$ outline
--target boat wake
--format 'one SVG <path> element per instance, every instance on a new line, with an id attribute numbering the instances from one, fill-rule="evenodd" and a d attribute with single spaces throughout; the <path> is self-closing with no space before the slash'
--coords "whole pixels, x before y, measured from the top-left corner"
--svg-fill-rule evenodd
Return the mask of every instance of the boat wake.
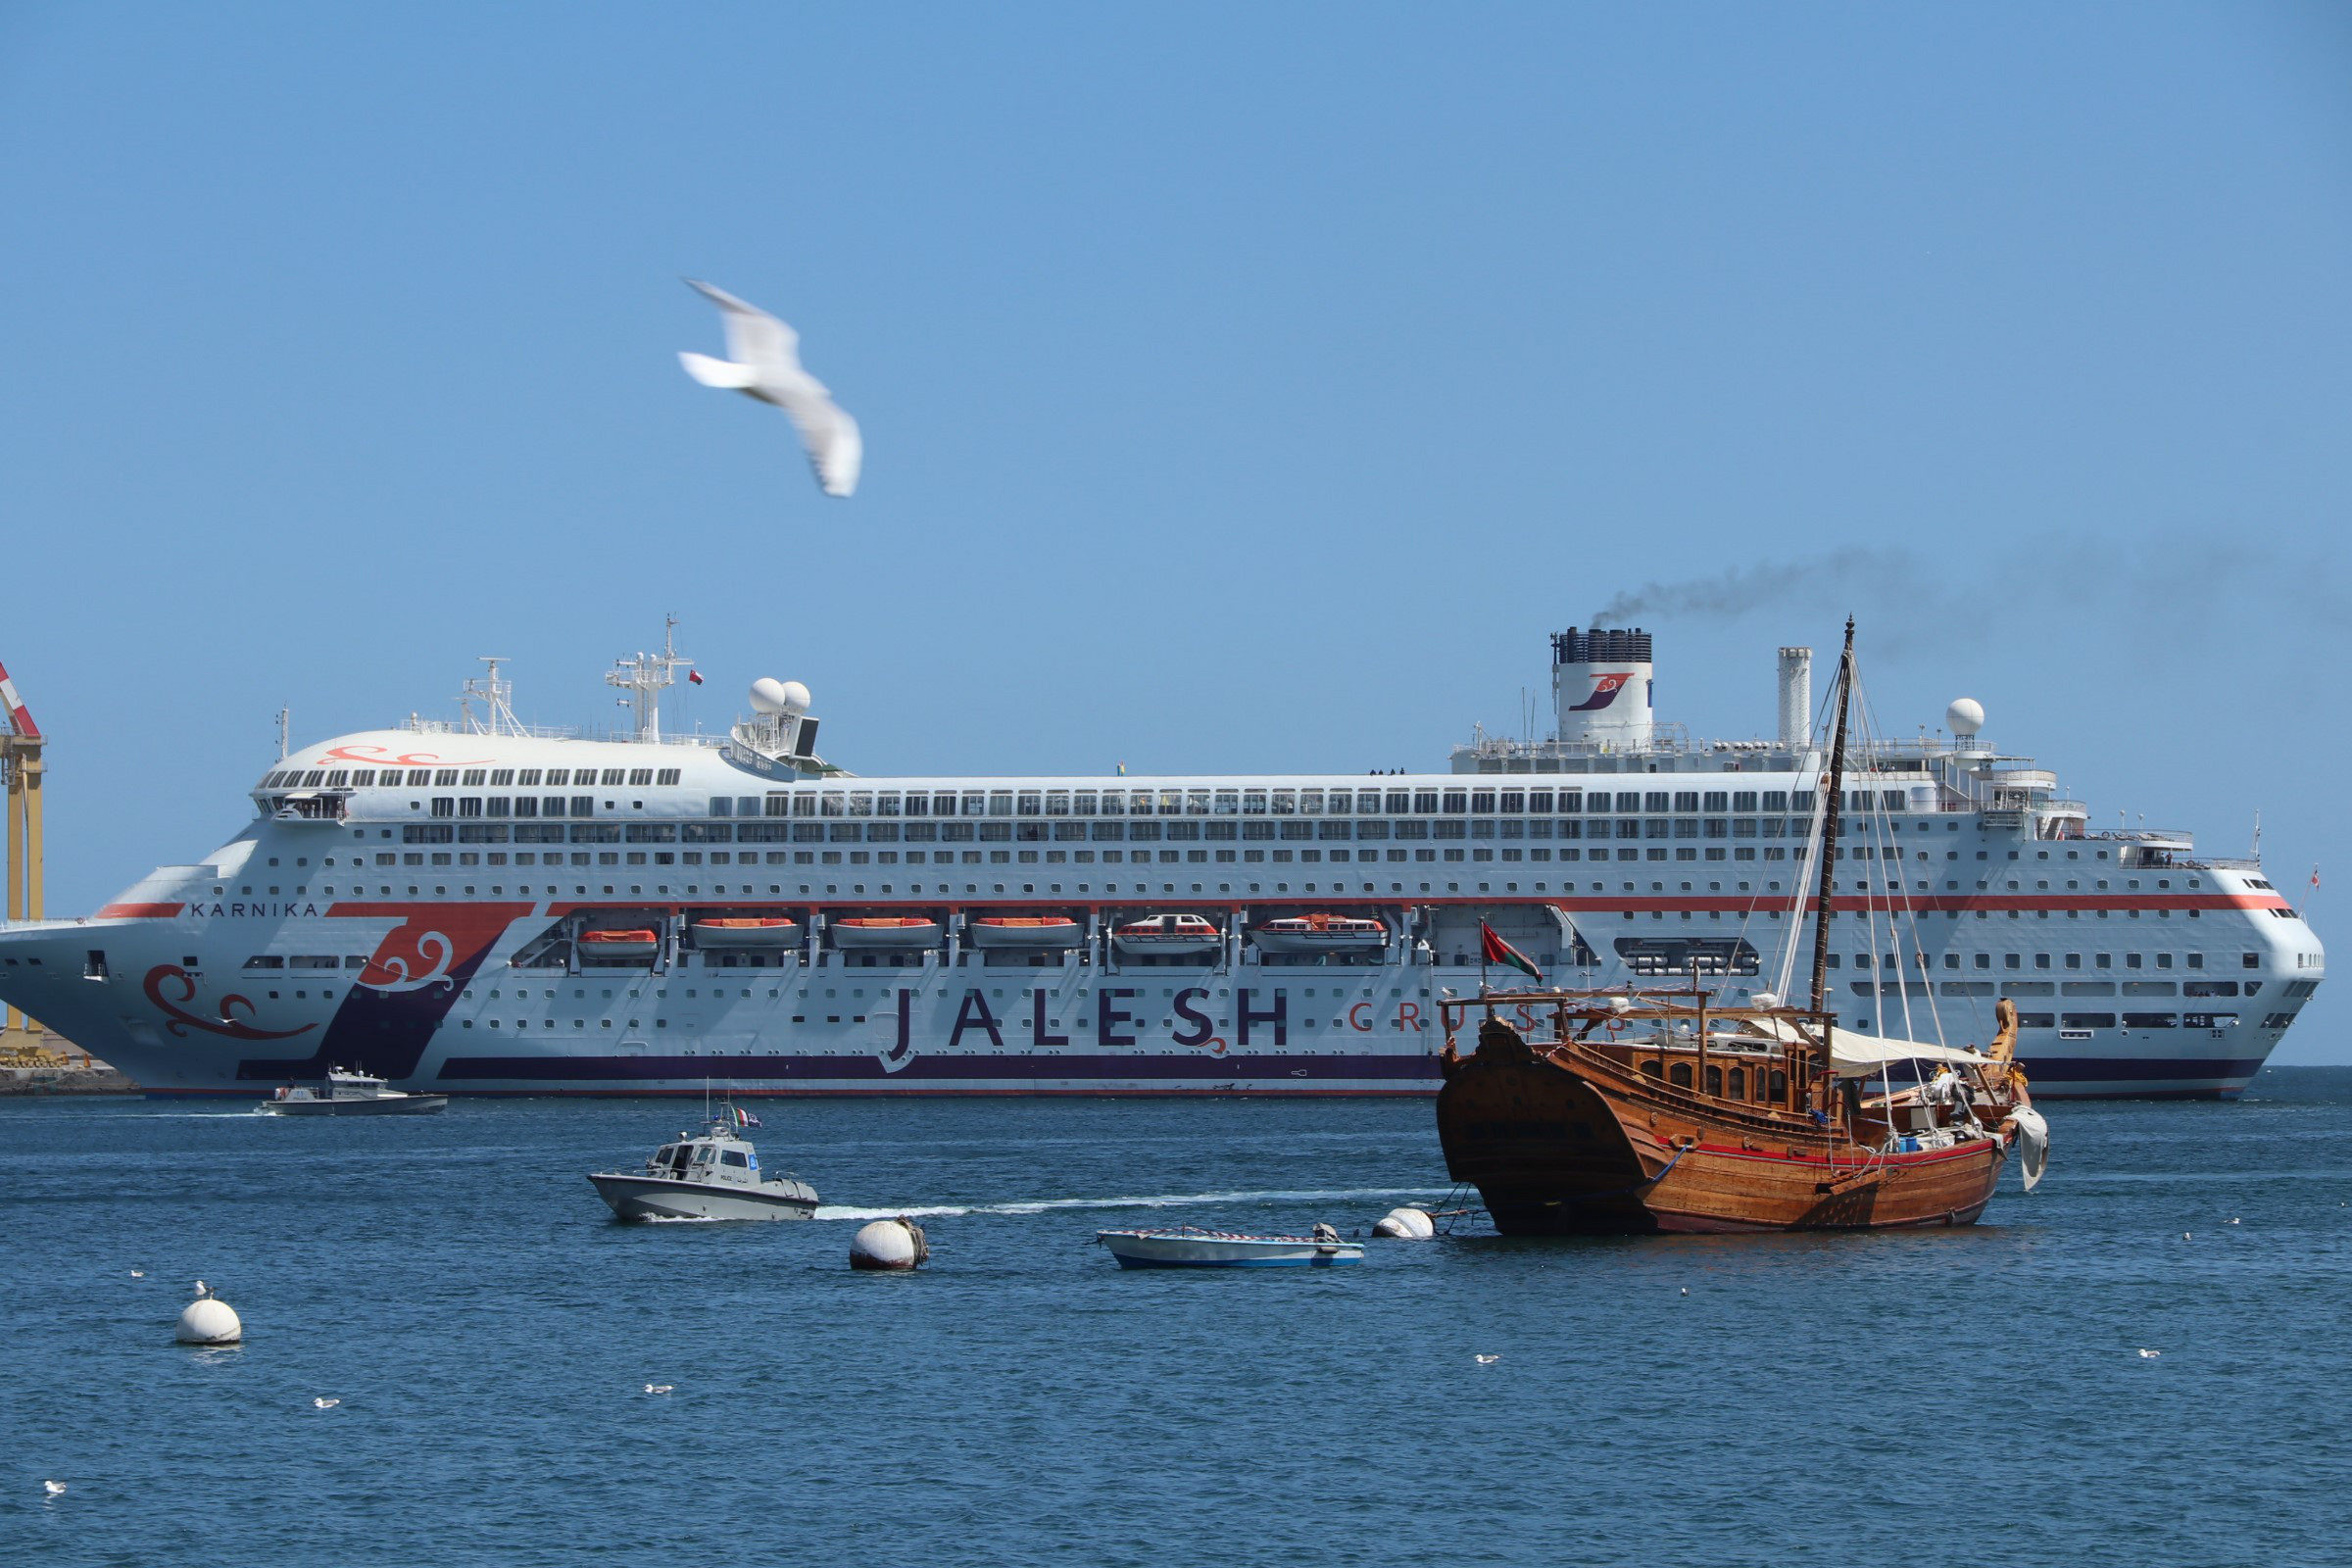
<path id="1" fill-rule="evenodd" d="M 1019 1200 L 991 1204 L 866 1207 L 821 1204 L 811 1216 L 817 1220 L 865 1221 L 903 1217 L 914 1218 L 949 1217 L 976 1214 L 1029 1215 L 1053 1211 L 1081 1209 L 1160 1208 L 1243 1202 L 1334 1200 L 1339 1200 L 1442 1197 L 1446 1188 L 1369 1189 L 1273 1191 L 1225 1191 L 1194 1194 Z"/>

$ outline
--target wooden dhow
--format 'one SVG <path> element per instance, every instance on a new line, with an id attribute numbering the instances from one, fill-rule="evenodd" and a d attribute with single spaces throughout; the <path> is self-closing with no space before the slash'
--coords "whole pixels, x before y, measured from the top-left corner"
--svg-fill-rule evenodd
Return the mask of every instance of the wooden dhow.
<path id="1" fill-rule="evenodd" d="M 2022 1149 L 2029 1189 L 2039 1177 L 2048 1138 L 2014 1056 L 2018 1018 L 2007 998 L 1996 1005 L 1997 1035 L 1986 1053 L 1841 1031 L 1823 1004 L 1838 811 L 1825 813 L 1812 1006 L 1788 1007 L 1767 992 L 1745 1006 L 1715 1006 L 1706 991 L 1520 992 L 1445 1001 L 1438 1125 L 1450 1175 L 1477 1187 L 1497 1229 L 1505 1235 L 1868 1229 L 1972 1224 L 1987 1205 L 2012 1150 Z M 1826 799 L 1839 801 L 1854 654 L 1848 620 Z M 1474 1054 L 1461 1055 L 1455 1034 L 1472 1014 L 1481 1014 Z"/>

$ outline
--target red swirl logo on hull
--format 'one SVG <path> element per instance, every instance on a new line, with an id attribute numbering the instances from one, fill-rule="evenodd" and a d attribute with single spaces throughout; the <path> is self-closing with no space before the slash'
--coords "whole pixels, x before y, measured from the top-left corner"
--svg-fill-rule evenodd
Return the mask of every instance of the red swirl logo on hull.
<path id="1" fill-rule="evenodd" d="M 186 1038 L 189 1027 L 234 1039 L 252 1041 L 285 1039 L 304 1034 L 317 1027 L 315 1021 L 287 1031 L 268 1031 L 257 1027 L 246 1018 L 235 1016 L 240 1010 L 251 1015 L 255 1004 L 245 996 L 231 994 L 221 998 L 217 1018 L 208 1018 L 184 1010 L 183 1004 L 194 1000 L 197 990 L 196 980 L 177 964 L 162 964 L 150 970 L 143 979 L 143 989 L 149 1001 L 170 1019 L 165 1029 L 177 1038 Z M 169 999 L 162 993 L 166 985 L 177 985 L 178 996 Z"/>

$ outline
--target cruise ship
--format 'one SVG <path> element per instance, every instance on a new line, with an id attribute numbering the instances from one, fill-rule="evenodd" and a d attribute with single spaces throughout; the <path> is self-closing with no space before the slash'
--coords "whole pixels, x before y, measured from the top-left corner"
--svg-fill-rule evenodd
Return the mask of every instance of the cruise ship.
<path id="1" fill-rule="evenodd" d="M 345 1067 L 416 1091 L 463 1094 L 769 1093 L 773 1094 L 1436 1094 L 1439 1000 L 1479 994 L 1482 921 L 1562 986 L 1700 986 L 1739 1002 L 1811 972 L 1815 851 L 1827 807 L 1841 811 L 1828 976 L 1845 1028 L 1962 1045 L 1989 1038 L 1996 1000 L 2013 1000 L 2036 1095 L 2227 1097 L 2245 1089 L 2324 978 L 2323 946 L 2256 861 L 2200 857 L 2186 832 L 2100 830 L 2051 772 L 1984 743 L 1978 704 L 1952 704 L 1947 738 L 1851 742 L 1843 802 L 1817 799 L 1826 759 L 1813 721 L 1809 650 L 1781 649 L 1774 737 L 1701 742 L 1653 717 L 1653 637 L 1641 629 L 1571 629 L 1550 638 L 1556 731 L 1527 740 L 1474 733 L 1440 771 L 1271 776 L 865 777 L 823 759 L 806 687 L 762 678 L 726 735 L 663 733 L 660 698 L 690 663 L 666 641 L 606 673 L 633 711 L 621 732 L 596 737 L 519 724 L 497 663 L 467 686 L 459 715 L 285 748 L 253 787 L 253 820 L 201 862 L 158 868 L 88 917 L 0 929 L 0 996 L 163 1094 L 241 1094 Z"/>

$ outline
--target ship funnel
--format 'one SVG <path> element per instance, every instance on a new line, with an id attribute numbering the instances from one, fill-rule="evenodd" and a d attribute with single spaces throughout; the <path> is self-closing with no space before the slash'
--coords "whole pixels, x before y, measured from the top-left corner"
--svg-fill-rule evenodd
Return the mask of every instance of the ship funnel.
<path id="1" fill-rule="evenodd" d="M 1562 743 L 1591 743 L 1607 749 L 1640 750 L 1650 745 L 1652 729 L 1653 673 L 1650 634 L 1638 628 L 1580 631 L 1574 627 L 1552 636 L 1554 698 Z"/>
<path id="2" fill-rule="evenodd" d="M 1779 739 L 1782 745 L 1800 750 L 1810 742 L 1812 703 L 1810 671 L 1812 652 L 1809 647 L 1782 647 L 1779 651 Z"/>

